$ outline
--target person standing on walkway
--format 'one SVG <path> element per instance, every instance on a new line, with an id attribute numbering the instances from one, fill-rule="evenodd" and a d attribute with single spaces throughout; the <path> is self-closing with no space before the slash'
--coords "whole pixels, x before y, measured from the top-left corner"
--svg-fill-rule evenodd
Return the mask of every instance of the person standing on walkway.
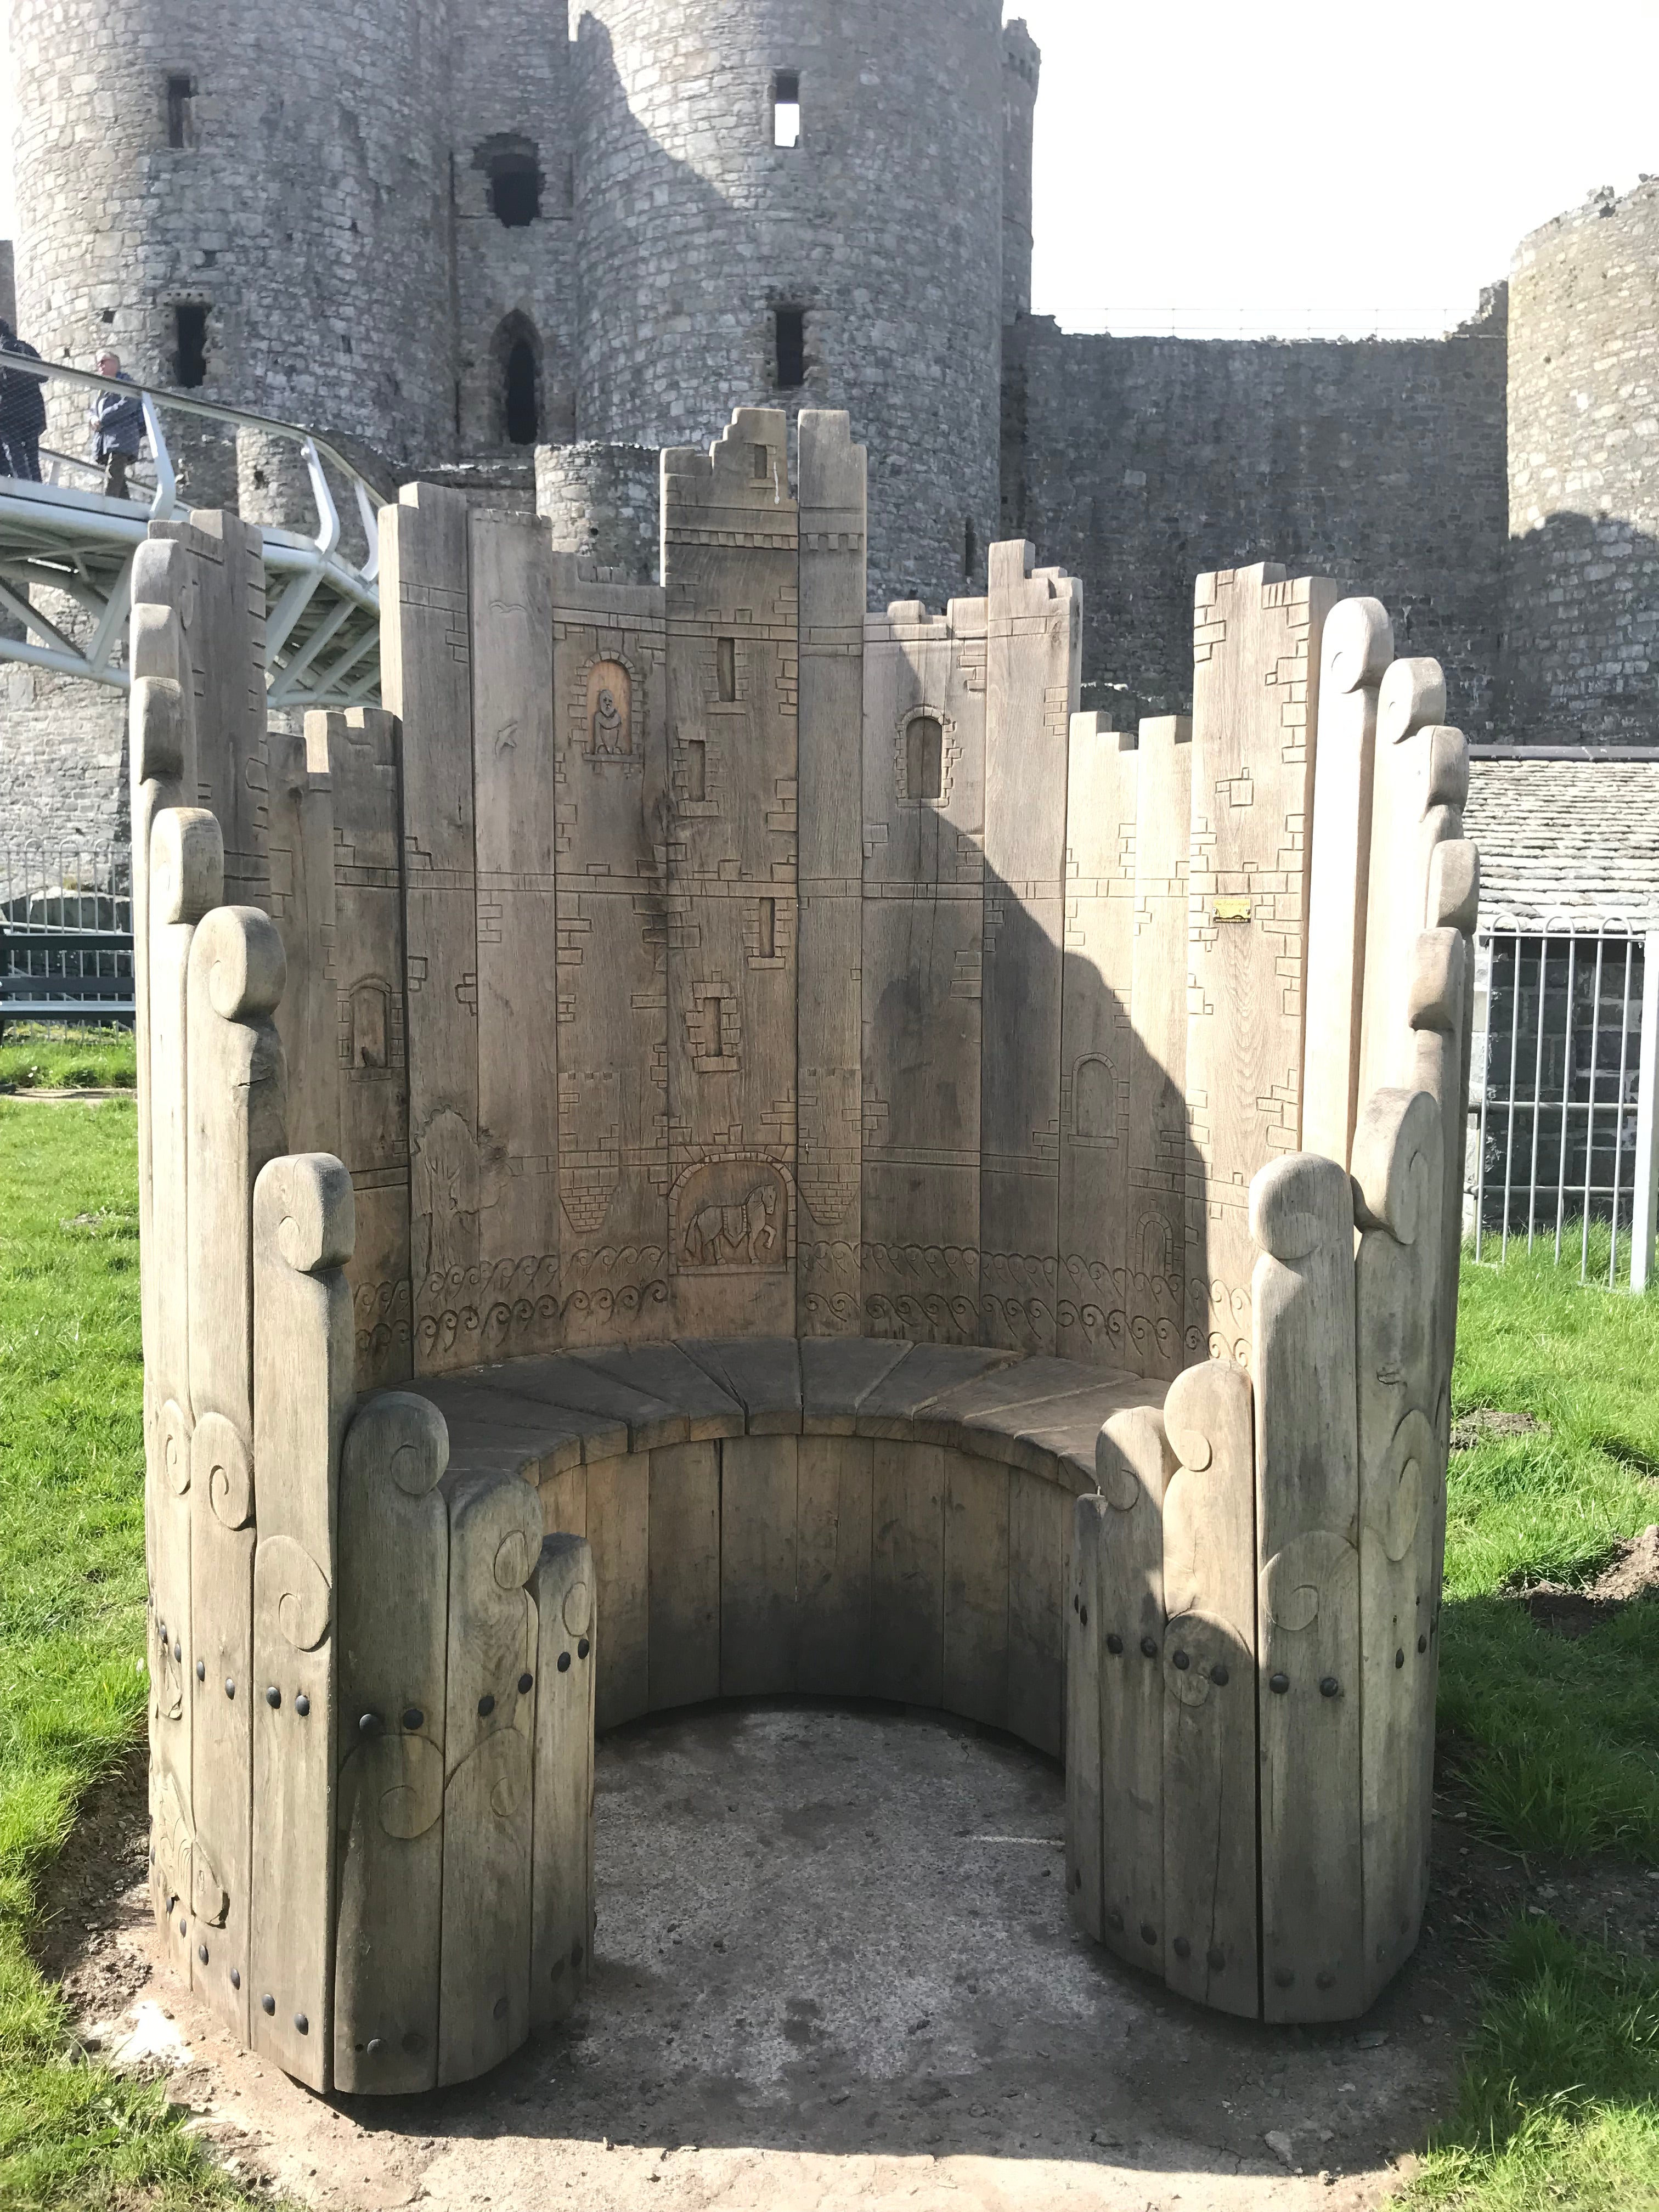
<path id="1" fill-rule="evenodd" d="M 10 322 L 0 317 L 0 476 L 32 482 L 40 482 L 40 443 L 47 422 L 43 380 L 27 374 L 4 368 L 3 356 L 40 360 L 37 350 L 17 337 Z"/>
<path id="2" fill-rule="evenodd" d="M 103 492 L 107 497 L 128 498 L 128 473 L 141 448 L 144 434 L 142 399 L 135 390 L 131 396 L 107 390 L 99 392 L 88 410 L 88 421 L 94 432 L 94 459 L 104 466 Z M 106 351 L 96 356 L 95 366 L 98 374 L 129 386 L 133 380 L 122 371 L 118 355 Z"/>

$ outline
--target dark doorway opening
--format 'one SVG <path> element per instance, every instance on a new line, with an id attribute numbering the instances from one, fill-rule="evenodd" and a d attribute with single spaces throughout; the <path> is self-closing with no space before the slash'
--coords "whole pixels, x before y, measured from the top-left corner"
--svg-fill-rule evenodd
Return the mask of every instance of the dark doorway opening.
<path id="1" fill-rule="evenodd" d="M 194 389 L 204 384 L 206 375 L 208 307 L 204 302 L 178 302 L 174 307 L 175 368 L 174 383 L 181 389 Z"/>

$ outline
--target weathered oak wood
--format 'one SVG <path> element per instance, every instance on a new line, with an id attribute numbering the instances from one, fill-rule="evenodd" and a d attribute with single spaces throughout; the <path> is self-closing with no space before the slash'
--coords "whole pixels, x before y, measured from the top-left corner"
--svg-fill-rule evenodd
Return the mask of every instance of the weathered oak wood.
<path id="1" fill-rule="evenodd" d="M 1215 2008 L 1255 2019 L 1259 2014 L 1255 1684 L 1255 1480 L 1249 1380 L 1231 1363 L 1213 1362 L 1186 1370 L 1171 1383 L 1164 1407 L 1164 1425 L 1178 1462 L 1164 1498 L 1163 1571 L 1165 1609 L 1164 1783 L 1164 1976 L 1170 1986 Z"/>
<path id="2" fill-rule="evenodd" d="M 718 1444 L 702 1442 L 653 1449 L 649 1457 L 649 1704 L 653 1710 L 702 1701 L 720 1694 L 720 1483 Z"/>
<path id="3" fill-rule="evenodd" d="M 1386 609 L 1373 598 L 1341 600 L 1327 620 L 1322 640 L 1309 898 L 1307 1026 L 1304 1051 L 1302 1146 L 1346 1164 L 1359 1103 L 1359 1064 L 1378 686 L 1394 655 L 1394 632 Z"/>
<path id="4" fill-rule="evenodd" d="M 1115 1303 L 1105 1305 L 1107 1346 L 1121 1354 L 1119 1364 L 1158 1377 L 1171 1376 L 1206 1347 L 1201 1335 L 1188 1336 L 1186 1206 L 1188 1178 L 1194 1165 L 1186 1101 L 1188 939 L 1188 871 L 1194 755 L 1190 720 L 1162 717 L 1143 721 L 1139 729 L 1127 1112 L 1125 1272 Z"/>
<path id="5" fill-rule="evenodd" d="M 861 1437 L 805 1434 L 799 1439 L 797 1459 L 797 1687 L 811 1694 L 860 1696 L 871 1689 L 873 1445 Z"/>
<path id="6" fill-rule="evenodd" d="M 1415 1946 L 1427 1892 L 1432 1814 L 1431 1772 L 1437 1656 L 1430 1635 L 1437 1599 L 1437 1535 L 1443 1513 L 1444 1445 L 1436 1431 L 1443 1146 L 1441 1109 L 1427 1091 L 1377 1091 L 1366 1104 L 1355 1139 L 1353 1168 L 1363 1230 L 1356 1260 L 1360 1623 L 1363 1668 L 1362 1725 L 1364 1970 L 1368 1998 L 1381 1990 Z"/>
<path id="7" fill-rule="evenodd" d="M 1066 1750 L 1066 1680 L 1068 1604 L 1066 1577 L 1070 1523 L 1075 1494 L 1068 1484 L 1015 1468 L 1008 1471 L 1009 1553 L 1007 1606 L 1008 1661 L 1007 1727 L 1016 1735 L 1052 1757 L 1063 1757 Z"/>
<path id="8" fill-rule="evenodd" d="M 197 927 L 190 949 L 188 978 L 188 1235 L 190 1396 L 195 1419 L 191 1491 L 191 1635 L 196 1665 L 185 1680 L 193 1701 L 191 1808 L 196 1826 L 192 1877 L 196 1985 L 244 2042 L 248 2039 L 254 1529 L 252 1194 L 258 1172 L 284 1149 L 284 1058 L 270 1015 L 283 990 L 283 949 L 270 921 L 257 908 L 218 907 Z"/>
<path id="9" fill-rule="evenodd" d="M 578 1535 L 559 1534 L 544 1540 L 533 1588 L 538 1630 L 534 1751 L 532 1914 L 530 1984 L 531 2025 L 544 2026 L 563 2017 L 581 1996 L 591 1972 L 593 1942 L 593 1747 L 597 1628 L 592 1554 L 587 1542 Z"/>
<path id="10" fill-rule="evenodd" d="M 726 1697 L 790 1692 L 798 1686 L 796 1651 L 798 1561 L 797 1438 L 784 1436 L 729 1438 L 720 1446 L 720 1691 Z"/>
<path id="11" fill-rule="evenodd" d="M 452 1468 L 441 1484 L 448 1511 L 449 1546 L 438 2076 L 440 2084 L 473 2079 L 518 2047 L 529 2031 L 532 1830 L 532 1752 L 538 1636 L 536 1607 L 526 1589 L 539 1559 L 543 1538 L 538 1492 L 510 1475 L 459 1474 Z"/>
<path id="12" fill-rule="evenodd" d="M 343 2091 L 404 2093 L 434 2087 L 438 2078 L 449 1564 L 449 1517 L 440 1485 L 448 1463 L 448 1437 L 441 1415 L 421 1397 L 386 1392 L 359 1407 L 343 1444 L 338 1515 L 339 1699 L 343 1755 L 337 1796 L 338 1901 L 335 1945 L 334 2087 Z"/>
<path id="13" fill-rule="evenodd" d="M 1161 1414 L 1156 1407 L 1137 1407 L 1113 1414 L 1101 1431 L 1097 1449 L 1098 1487 L 1108 1509 L 1101 1522 L 1097 1568 L 1102 1843 L 1103 1942 L 1122 1958 L 1158 1973 L 1164 1969 L 1166 1936 L 1164 1887 L 1164 1604 L 1162 1521 L 1164 1495 L 1175 1464 Z"/>
<path id="14" fill-rule="evenodd" d="M 334 888 L 334 972 L 338 1133 L 333 1142 L 353 1177 L 358 1235 L 348 1273 L 353 1295 L 358 1387 L 365 1390 L 408 1378 L 412 1371 L 410 1255 L 409 1108 L 399 769 L 400 731 L 395 717 L 379 709 L 307 717 L 307 745 L 319 722 L 326 744 L 336 833 Z"/>
<path id="15" fill-rule="evenodd" d="M 743 1407 L 746 1432 L 751 1435 L 799 1434 L 802 1426 L 800 1360 L 798 1339 L 763 1337 L 682 1340 L 678 1348 L 703 1369 L 720 1388 Z"/>
<path id="16" fill-rule="evenodd" d="M 1361 1719 L 1352 1206 L 1348 1175 L 1334 1162 L 1300 1153 L 1263 1170 L 1251 1187 L 1251 1228 L 1261 1251 L 1253 1278 L 1255 1433 L 1263 2000 L 1267 2020 L 1351 2018 L 1366 2001 L 1362 1941 Z"/>
<path id="17" fill-rule="evenodd" d="M 1192 1147 L 1188 1178 L 1187 1256 L 1189 1347 L 1247 1364 L 1251 1343 L 1249 1191 L 1253 1176 L 1272 1160 L 1296 1152 L 1300 1140 L 1308 884 L 1322 628 L 1340 588 L 1324 578 L 1291 578 L 1273 563 L 1200 577 L 1195 594 L 1189 1015 L 1186 1080 Z"/>
<path id="18" fill-rule="evenodd" d="M 1060 1045 L 1058 1351 L 1066 1358 L 1122 1365 L 1121 1316 L 1127 1250 L 1131 1067 L 1134 1052 L 1131 1013 L 1135 919 L 1136 753 L 1133 737 L 1111 729 L 1098 714 L 1078 714 L 1071 720 L 1065 867 L 1063 1002 Z"/>
<path id="19" fill-rule="evenodd" d="M 1071 1910 L 1080 1928 L 1096 1942 L 1105 1941 L 1103 1701 L 1108 1692 L 1103 1672 L 1108 1664 L 1101 1586 L 1103 1553 L 1111 1536 L 1112 1510 L 1103 1495 L 1093 1492 L 1075 1498 L 1071 1545 L 1065 1693 L 1066 1873 Z M 1121 1629 L 1114 1632 L 1122 1644 Z"/>
<path id="20" fill-rule="evenodd" d="M 939 1446 L 877 1441 L 872 1445 L 871 1650 L 870 1674 L 872 1693 L 905 1702 L 939 1705 L 943 1700 L 945 1451 Z"/>
<path id="21" fill-rule="evenodd" d="M 316 2089 L 331 2084 L 336 1751 L 337 1498 L 341 1445 L 354 1391 L 350 1296 L 341 1268 L 352 1244 L 352 1187 L 342 1163 L 325 1154 L 276 1158 L 261 1171 L 254 1188 L 254 1442 L 258 1536 L 254 1564 L 252 1908 L 251 1948 L 253 2047 Z"/>
<path id="22" fill-rule="evenodd" d="M 269 912 L 284 950 L 287 981 L 276 1019 L 289 1070 L 289 1139 L 295 1151 L 335 1150 L 340 1140 L 339 1067 L 335 969 L 335 830 L 326 722 L 307 715 L 303 734 L 273 733 L 268 807 Z"/>
<path id="23" fill-rule="evenodd" d="M 600 1731 L 645 1713 L 653 1703 L 650 1680 L 649 1457 L 638 1453 L 591 1463 L 586 1469 L 586 1534 L 593 1552 L 599 1613 L 606 1625 L 596 1688 L 595 1725 Z"/>
<path id="24" fill-rule="evenodd" d="M 949 1451 L 945 1460 L 943 1704 L 952 1711 L 994 1728 L 1008 1725 L 1010 1534 L 1008 1468 L 962 1452 Z"/>

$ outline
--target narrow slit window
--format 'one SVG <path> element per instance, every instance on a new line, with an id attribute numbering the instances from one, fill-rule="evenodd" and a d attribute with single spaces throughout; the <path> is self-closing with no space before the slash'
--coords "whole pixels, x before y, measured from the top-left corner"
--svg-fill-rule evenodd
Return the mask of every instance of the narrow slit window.
<path id="1" fill-rule="evenodd" d="M 769 960 L 776 957 L 776 902 L 775 899 L 763 898 L 758 902 L 758 923 L 757 942 L 757 957 Z"/>
<path id="2" fill-rule="evenodd" d="M 773 79 L 773 143 L 776 148 L 793 149 L 799 144 L 801 131 L 800 85 L 799 73 L 792 71 L 778 71 Z"/>
<path id="3" fill-rule="evenodd" d="M 686 797 L 689 801 L 698 803 L 705 802 L 707 796 L 707 747 L 705 739 L 687 740 L 685 773 Z"/>
<path id="4" fill-rule="evenodd" d="M 775 373 L 777 387 L 782 391 L 800 389 L 805 380 L 805 311 L 798 307 L 780 307 L 775 310 Z"/>
<path id="5" fill-rule="evenodd" d="M 728 703 L 736 702 L 735 639 L 729 637 L 720 637 L 716 641 L 717 696 L 720 702 Z"/>
<path id="6" fill-rule="evenodd" d="M 185 72 L 168 72 L 166 80 L 166 104 L 167 142 L 170 148 L 183 149 L 191 143 L 192 102 L 196 90 L 195 79 Z"/>
<path id="7" fill-rule="evenodd" d="M 756 444 L 752 448 L 752 471 L 755 482 L 764 483 L 769 480 L 771 473 L 771 465 L 769 447 L 763 444 Z"/>
<path id="8" fill-rule="evenodd" d="M 924 714 L 911 720 L 907 733 L 907 781 L 911 801 L 938 804 L 942 796 L 943 732 L 939 720 Z"/>
<path id="9" fill-rule="evenodd" d="M 504 402 L 507 441 L 518 446 L 534 445 L 539 428 L 537 368 L 534 349 L 526 338 L 520 337 L 511 345 L 506 362 Z"/>
<path id="10" fill-rule="evenodd" d="M 174 307 L 175 384 L 182 390 L 200 387 L 206 379 L 208 308 L 204 302 L 178 302 Z"/>

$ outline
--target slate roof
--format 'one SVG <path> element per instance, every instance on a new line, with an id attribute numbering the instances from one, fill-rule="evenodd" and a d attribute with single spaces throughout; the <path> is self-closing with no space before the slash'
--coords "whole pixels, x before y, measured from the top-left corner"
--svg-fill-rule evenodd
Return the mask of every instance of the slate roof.
<path id="1" fill-rule="evenodd" d="M 1473 748 L 1465 827 L 1481 849 L 1481 927 L 1515 924 L 1525 928 L 1593 927 L 1607 919 L 1659 928 L 1659 752 L 1556 750 Z"/>

